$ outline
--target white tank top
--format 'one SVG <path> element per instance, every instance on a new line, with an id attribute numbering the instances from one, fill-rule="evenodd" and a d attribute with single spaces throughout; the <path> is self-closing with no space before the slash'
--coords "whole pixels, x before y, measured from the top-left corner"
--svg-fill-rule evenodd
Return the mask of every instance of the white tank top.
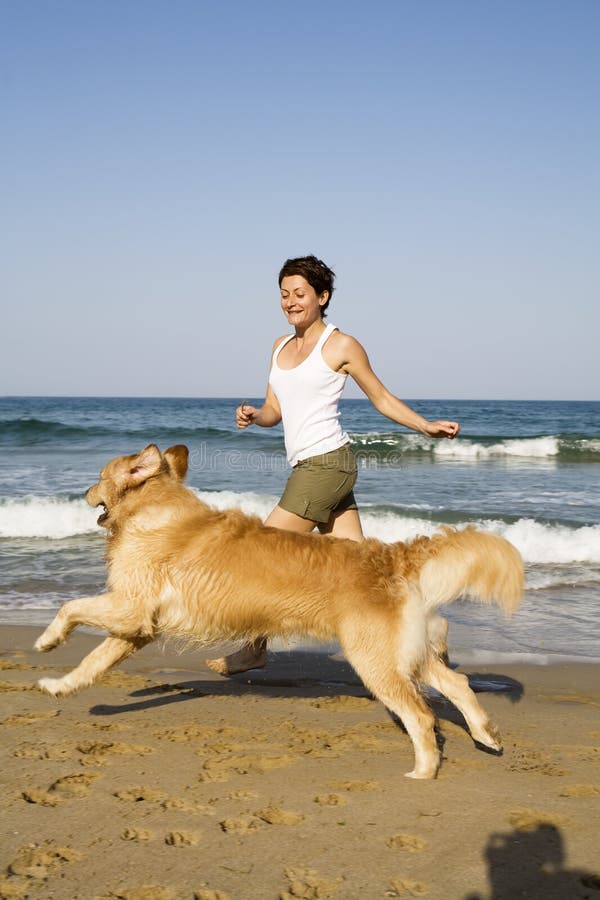
<path id="1" fill-rule="evenodd" d="M 292 467 L 305 458 L 335 450 L 349 442 L 348 436 L 340 427 L 338 406 L 347 376 L 332 370 L 322 357 L 322 347 L 336 327 L 330 323 L 324 330 L 313 350 L 305 360 L 291 370 L 281 369 L 277 362 L 280 351 L 295 335 L 290 335 L 282 340 L 275 350 L 269 378 L 269 382 L 278 400 L 281 409 L 287 458 Z"/>

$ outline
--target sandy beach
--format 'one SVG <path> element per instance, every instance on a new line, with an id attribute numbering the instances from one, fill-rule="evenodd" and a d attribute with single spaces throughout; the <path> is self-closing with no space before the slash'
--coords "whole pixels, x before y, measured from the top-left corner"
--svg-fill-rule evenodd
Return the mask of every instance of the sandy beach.
<path id="1" fill-rule="evenodd" d="M 379 702 L 373 701 L 344 660 L 313 652 L 276 652 L 265 671 L 226 680 L 204 668 L 205 651 L 149 646 L 82 694 L 56 701 L 35 688 L 37 678 L 69 669 L 100 639 L 92 634 L 75 633 L 67 645 L 43 656 L 30 649 L 41 628 L 3 625 L 0 629 L 3 829 L 0 898 L 122 898 L 126 900 L 261 900 L 265 898 L 356 898 L 423 897 L 463 900 L 600 897 L 598 842 L 600 819 L 600 667 L 591 665 L 463 667 L 504 736 L 504 756 L 491 756 L 475 747 L 450 703 L 431 698 L 439 719 L 444 761 L 437 780 L 423 783 L 402 777 L 412 766 L 411 742 Z"/>

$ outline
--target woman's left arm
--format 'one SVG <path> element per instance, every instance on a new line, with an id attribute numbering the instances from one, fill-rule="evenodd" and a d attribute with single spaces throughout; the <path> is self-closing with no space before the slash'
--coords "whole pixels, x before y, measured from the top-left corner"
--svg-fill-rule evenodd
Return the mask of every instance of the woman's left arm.
<path id="1" fill-rule="evenodd" d="M 337 370 L 351 375 L 361 389 L 380 413 L 399 424 L 430 437 L 446 437 L 451 439 L 457 436 L 460 430 L 459 423 L 444 420 L 432 421 L 427 420 L 390 392 L 372 370 L 366 351 L 358 341 L 349 335 L 339 333 L 335 348 L 336 356 L 342 361 Z"/>

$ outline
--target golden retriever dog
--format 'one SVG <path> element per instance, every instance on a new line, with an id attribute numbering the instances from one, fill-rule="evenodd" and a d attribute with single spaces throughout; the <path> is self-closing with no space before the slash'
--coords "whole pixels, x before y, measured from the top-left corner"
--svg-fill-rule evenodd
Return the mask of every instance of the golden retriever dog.
<path id="1" fill-rule="evenodd" d="M 105 629 L 110 635 L 73 670 L 60 678 L 42 678 L 38 685 L 53 696 L 64 696 L 93 683 L 106 670 L 161 634 L 189 637 L 205 644 L 224 640 L 305 635 L 328 641 L 338 640 L 348 660 L 371 693 L 401 719 L 414 745 L 415 763 L 410 778 L 434 778 L 441 761 L 434 730 L 435 718 L 420 693 L 419 684 L 428 684 L 448 698 L 462 713 L 475 741 L 499 753 L 501 737 L 470 689 L 467 678 L 443 665 L 435 636 L 440 633 L 437 609 L 461 596 L 497 602 L 508 615 L 518 604 L 523 588 L 523 566 L 516 549 L 502 538 L 470 529 L 443 533 L 405 543 L 388 544 L 372 539 L 359 542 L 324 536 L 303 535 L 264 526 L 259 519 L 236 510 L 215 511 L 182 484 L 188 465 L 188 448 L 179 444 L 162 453 L 152 444 L 138 454 L 113 459 L 102 470 L 99 481 L 86 492 L 89 505 L 105 507 L 97 522 L 108 529 L 108 591 L 102 595 L 66 602 L 34 646 L 45 652 L 62 642 L 78 624 Z"/>

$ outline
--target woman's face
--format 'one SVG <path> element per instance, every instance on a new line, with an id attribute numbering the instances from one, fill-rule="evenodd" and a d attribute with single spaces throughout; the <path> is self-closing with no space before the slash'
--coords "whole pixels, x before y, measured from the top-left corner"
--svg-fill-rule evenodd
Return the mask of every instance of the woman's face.
<path id="1" fill-rule="evenodd" d="M 304 277 L 299 275 L 292 275 L 283 277 L 280 288 L 282 309 L 290 324 L 295 327 L 305 327 L 322 318 L 321 313 L 321 307 L 327 302 L 328 292 L 318 295 L 314 289 Z"/>

